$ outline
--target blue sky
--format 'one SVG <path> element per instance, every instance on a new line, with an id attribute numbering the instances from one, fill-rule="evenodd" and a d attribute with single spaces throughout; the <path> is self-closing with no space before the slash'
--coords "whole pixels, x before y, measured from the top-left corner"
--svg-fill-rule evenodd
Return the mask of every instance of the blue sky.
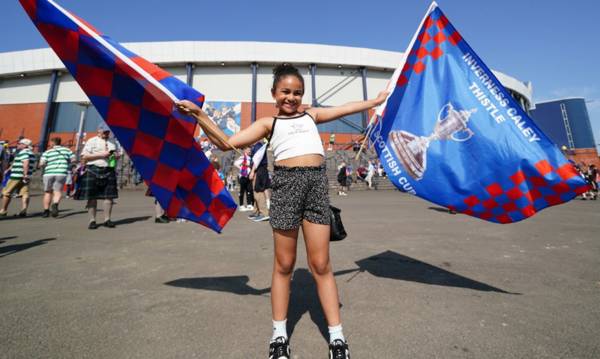
<path id="1" fill-rule="evenodd" d="M 104 0 L 100 1 L 80 0 L 56 0 L 64 6 L 119 42 L 185 40 L 216 40 L 269 41 L 329 44 L 373 48 L 403 52 L 430 2 L 422 0 L 371 0 L 367 1 L 313 0 L 291 1 L 259 0 L 252 1 L 242 0 L 197 1 L 185 0 Z M 522 0 L 487 1 L 473 0 L 439 0 L 439 4 L 450 20 L 488 66 L 524 81 L 532 81 L 534 88 L 534 102 L 562 97 L 584 97 L 591 102 L 587 104 L 596 142 L 600 144 L 600 71 L 598 67 L 600 55 L 600 33 L 597 26 L 600 0 L 544 1 Z M 0 4 L 0 52 L 13 51 L 47 46 L 16 0 L 2 0 Z"/>

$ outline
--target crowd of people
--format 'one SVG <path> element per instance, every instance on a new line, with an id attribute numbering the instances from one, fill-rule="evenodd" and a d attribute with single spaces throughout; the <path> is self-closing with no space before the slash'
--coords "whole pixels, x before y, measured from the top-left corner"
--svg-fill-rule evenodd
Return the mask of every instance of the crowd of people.
<path id="1" fill-rule="evenodd" d="M 59 217 L 59 206 L 64 194 L 77 200 L 85 200 L 89 215 L 88 229 L 95 229 L 99 227 L 96 221 L 97 200 L 103 200 L 104 210 L 104 226 L 110 228 L 116 227 L 111 219 L 113 203 L 118 194 L 116 172 L 116 165 L 123 152 L 110 137 L 110 130 L 105 124 L 101 124 L 98 128 L 97 136 L 88 140 L 83 147 L 78 162 L 75 155 L 69 148 L 62 146 L 61 137 L 50 138 L 49 148 L 38 157 L 34 154 L 31 140 L 26 138 L 19 139 L 15 148 L 11 150 L 8 146 L 2 146 L 2 152 L 0 156 L 2 160 L 2 207 L 0 211 L 0 216 L 7 216 L 9 206 L 13 197 L 21 197 L 21 208 L 17 215 L 26 218 L 30 200 L 30 184 L 33 173 L 37 170 L 42 171 L 42 188 L 43 192 L 42 203 L 43 208 L 42 217 Z"/>
<path id="2" fill-rule="evenodd" d="M 42 170 L 43 208 L 42 217 L 57 217 L 59 213 L 59 205 L 63 197 L 85 200 L 89 216 L 88 229 L 95 229 L 99 227 L 96 219 L 98 200 L 102 200 L 104 217 L 103 226 L 114 229 L 114 223 L 111 219 L 114 201 L 118 196 L 116 169 L 116 162 L 123 154 L 116 142 L 110 138 L 110 130 L 103 123 L 98 129 L 97 135 L 86 142 L 82 149 L 79 162 L 70 149 L 61 145 L 61 137 L 51 138 L 48 150 L 42 153 L 39 157 L 34 154 L 31 139 L 20 138 L 12 148 L 6 141 L 0 143 L 0 180 L 2 191 L 2 201 L 0 209 L 0 217 L 7 216 L 9 205 L 15 197 L 21 199 L 21 208 L 15 215 L 26 218 L 30 199 L 30 183 L 32 174 L 38 170 Z M 268 169 L 268 157 L 262 148 L 269 143 L 260 142 L 243 149 L 241 154 L 228 169 L 223 168 L 213 153 L 216 147 L 205 139 L 198 139 L 205 154 L 216 168 L 229 191 L 238 191 L 240 212 L 252 212 L 247 218 L 256 222 L 269 221 L 270 191 L 272 174 Z M 347 196 L 351 185 L 358 181 L 364 182 L 367 189 L 376 189 L 380 178 L 386 177 L 383 166 L 378 159 L 372 159 L 354 169 L 350 163 L 343 161 L 337 166 L 338 196 Z M 582 162 L 574 165 L 592 189 L 580 195 L 582 200 L 597 200 L 600 174 L 594 164 L 588 165 Z M 155 200 L 155 223 L 169 223 L 172 219 L 167 217 L 159 203 Z M 355 153 L 358 147 L 355 143 L 353 149 Z M 135 185 L 143 183 L 140 179 Z M 146 195 L 152 196 L 149 190 Z"/>
<path id="3" fill-rule="evenodd" d="M 337 179 L 339 187 L 338 194 L 340 196 L 347 196 L 354 177 L 358 181 L 364 181 L 367 189 L 378 189 L 378 185 L 379 179 L 387 176 L 382 165 L 378 159 L 374 160 L 368 160 L 366 166 L 361 166 L 357 167 L 355 173 L 354 172 L 352 165 L 348 164 L 343 160 L 337 168 Z"/>
<path id="4" fill-rule="evenodd" d="M 598 190 L 600 182 L 600 174 L 598 170 L 594 164 L 587 165 L 584 163 L 574 165 L 580 174 L 586 181 L 590 187 L 590 190 L 582 194 L 581 200 L 586 200 L 588 199 L 592 200 L 598 200 Z"/>

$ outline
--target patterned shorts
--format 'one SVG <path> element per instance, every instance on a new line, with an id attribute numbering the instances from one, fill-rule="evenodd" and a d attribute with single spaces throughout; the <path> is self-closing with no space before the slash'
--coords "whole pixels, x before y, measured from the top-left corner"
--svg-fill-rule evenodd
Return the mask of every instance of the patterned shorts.
<path id="1" fill-rule="evenodd" d="M 287 230 L 299 228 L 303 219 L 313 223 L 326 225 L 330 225 L 330 215 L 328 186 L 325 165 L 317 167 L 289 167 L 275 166 L 272 182 L 272 192 L 270 208 L 270 222 L 273 229 Z"/>

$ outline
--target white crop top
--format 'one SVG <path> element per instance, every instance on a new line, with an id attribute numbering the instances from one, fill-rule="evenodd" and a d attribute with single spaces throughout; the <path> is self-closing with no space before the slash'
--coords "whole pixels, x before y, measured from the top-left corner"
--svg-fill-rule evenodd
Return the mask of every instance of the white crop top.
<path id="1" fill-rule="evenodd" d="M 282 160 L 308 154 L 319 154 L 324 156 L 324 151 L 320 136 L 314 119 L 306 112 L 294 117 L 285 118 L 283 117 L 277 117 L 274 121 L 272 134 L 270 142 L 274 155 L 274 161 Z"/>

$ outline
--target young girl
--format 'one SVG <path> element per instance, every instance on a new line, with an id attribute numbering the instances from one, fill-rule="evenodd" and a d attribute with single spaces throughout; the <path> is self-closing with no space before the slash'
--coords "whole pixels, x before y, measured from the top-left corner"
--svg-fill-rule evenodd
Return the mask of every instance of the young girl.
<path id="1" fill-rule="evenodd" d="M 348 346 L 343 334 L 340 317 L 338 292 L 329 258 L 330 215 L 327 178 L 324 162 L 324 151 L 316 125 L 377 106 L 385 100 L 387 93 L 383 92 L 375 99 L 348 103 L 342 106 L 325 108 L 310 108 L 300 113 L 305 80 L 296 68 L 288 64 L 281 64 L 274 69 L 274 79 L 271 92 L 278 111 L 278 116 L 261 118 L 245 129 L 228 138 L 208 117 L 201 109 L 191 102 L 183 100 L 176 105 L 179 111 L 194 117 L 214 144 L 223 151 L 247 146 L 263 138 L 270 138 L 275 163 L 270 208 L 270 218 L 274 240 L 274 262 L 272 278 L 271 298 L 273 321 L 273 334 L 270 342 L 269 359 L 291 358 L 286 327 L 291 279 L 296 258 L 297 239 L 300 226 L 303 231 L 309 268 L 315 279 L 319 297 L 329 328 L 330 339 L 329 358 L 349 359 Z M 210 134 L 219 133 L 221 138 Z"/>

